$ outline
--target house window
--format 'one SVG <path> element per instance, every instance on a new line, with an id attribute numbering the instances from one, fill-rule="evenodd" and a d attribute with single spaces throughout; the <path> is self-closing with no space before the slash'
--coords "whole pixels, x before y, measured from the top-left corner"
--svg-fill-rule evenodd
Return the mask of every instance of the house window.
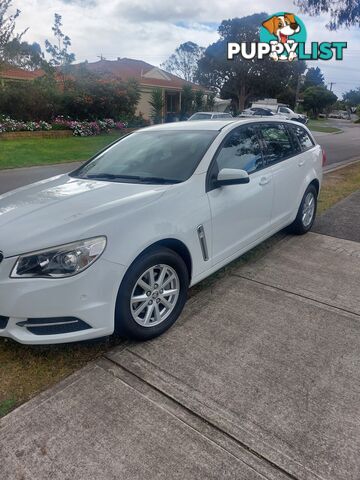
<path id="1" fill-rule="evenodd" d="M 177 113 L 178 111 L 178 94 L 167 94 L 167 98 L 166 103 L 167 113 Z"/>

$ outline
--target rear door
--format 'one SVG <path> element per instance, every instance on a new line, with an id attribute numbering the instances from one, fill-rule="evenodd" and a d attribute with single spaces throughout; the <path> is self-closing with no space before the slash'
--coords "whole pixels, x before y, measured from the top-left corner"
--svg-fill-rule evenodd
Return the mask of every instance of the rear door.
<path id="1" fill-rule="evenodd" d="M 299 154 L 301 153 L 299 144 L 288 129 L 285 123 L 278 122 L 264 123 L 260 124 L 259 128 L 264 146 L 264 160 L 267 167 L 271 167 L 271 171 L 274 184 L 274 197 L 271 218 L 271 224 L 274 229 L 279 229 L 288 224 L 293 220 L 293 215 L 298 207 L 298 196 L 303 183 L 303 172 L 302 168 L 304 160 Z"/>
<path id="2" fill-rule="evenodd" d="M 212 218 L 212 259 L 215 264 L 235 254 L 240 250 L 244 250 L 257 240 L 265 236 L 270 228 L 270 224 L 273 190 L 272 178 L 270 169 L 264 168 L 263 158 L 259 139 L 256 128 L 252 125 L 245 125 L 233 129 L 224 139 L 210 167 L 208 174 L 207 189 Z M 246 170 L 249 174 L 250 180 L 249 184 L 229 185 L 216 188 L 211 186 L 211 179 L 216 178 L 219 171 L 224 168 L 234 168 Z"/>

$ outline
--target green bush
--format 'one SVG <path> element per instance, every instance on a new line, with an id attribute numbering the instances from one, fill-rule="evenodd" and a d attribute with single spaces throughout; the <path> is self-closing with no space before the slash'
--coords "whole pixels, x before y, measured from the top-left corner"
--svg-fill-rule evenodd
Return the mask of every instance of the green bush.
<path id="1" fill-rule="evenodd" d="M 9 115 L 12 119 L 27 121 L 51 120 L 60 115 L 81 121 L 85 120 L 92 121 L 105 118 L 111 118 L 117 121 L 124 117 L 132 119 L 135 115 L 136 107 L 140 97 L 139 85 L 133 80 L 124 83 L 114 79 L 108 79 L 100 78 L 88 72 L 80 71 L 70 77 L 54 77 L 50 75 L 43 77 L 32 82 L 8 82 L 0 88 L 0 114 Z"/>

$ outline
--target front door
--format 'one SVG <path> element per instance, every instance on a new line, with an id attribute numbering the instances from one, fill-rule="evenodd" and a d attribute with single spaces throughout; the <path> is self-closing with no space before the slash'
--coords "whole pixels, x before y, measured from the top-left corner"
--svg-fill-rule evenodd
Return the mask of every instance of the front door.
<path id="1" fill-rule="evenodd" d="M 262 153 L 256 130 L 252 125 L 244 125 L 231 131 L 224 140 L 210 168 L 209 178 L 214 177 L 223 168 L 234 168 L 246 170 L 249 174 L 250 182 L 246 184 L 223 186 L 219 188 L 210 188 L 208 195 L 212 218 L 212 259 L 214 265 L 245 249 L 258 240 L 266 235 L 269 230 L 273 197 L 273 184 L 270 169 L 264 168 Z"/>

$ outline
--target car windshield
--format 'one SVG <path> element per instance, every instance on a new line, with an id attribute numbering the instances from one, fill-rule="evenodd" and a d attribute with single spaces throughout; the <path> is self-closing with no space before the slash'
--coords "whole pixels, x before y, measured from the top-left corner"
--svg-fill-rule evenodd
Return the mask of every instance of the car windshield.
<path id="1" fill-rule="evenodd" d="M 218 133 L 217 131 L 169 130 L 167 131 L 144 131 L 130 134 L 111 146 L 89 162 L 71 174 L 73 177 L 123 182 L 138 183 L 177 183 L 187 180 L 193 173 L 211 143 Z"/>

